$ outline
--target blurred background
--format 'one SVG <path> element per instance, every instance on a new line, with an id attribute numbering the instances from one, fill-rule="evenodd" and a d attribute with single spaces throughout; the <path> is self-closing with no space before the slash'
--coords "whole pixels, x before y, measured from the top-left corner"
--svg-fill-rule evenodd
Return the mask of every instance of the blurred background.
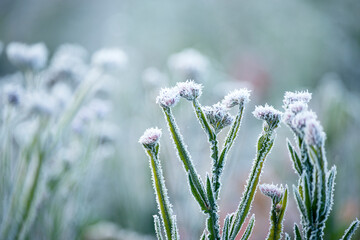
<path id="1" fill-rule="evenodd" d="M 314 94 L 310 106 L 318 114 L 327 134 L 327 154 L 330 165 L 337 164 L 338 170 L 334 207 L 326 231 L 326 239 L 339 239 L 345 229 L 353 219 L 360 216 L 360 48 L 360 2 L 356 0 L 314 0 L 224 1 L 184 0 L 179 2 L 160 0 L 149 1 L 113 0 L 0 0 L 0 40 L 4 45 L 0 60 L 0 81 L 6 81 L 18 71 L 7 59 L 5 52 L 7 44 L 14 41 L 31 44 L 42 42 L 48 47 L 50 59 L 60 46 L 66 43 L 82 45 L 90 56 L 100 48 L 121 48 L 128 55 L 126 67 L 116 78 L 110 92 L 112 107 L 108 119 L 117 130 L 109 130 L 114 136 L 110 151 L 101 151 L 101 156 L 86 168 L 87 175 L 77 177 L 75 194 L 68 193 L 64 198 L 76 203 L 67 208 L 62 201 L 57 201 L 58 207 L 66 209 L 68 226 L 56 236 L 49 237 L 42 224 L 46 217 L 36 217 L 32 229 L 33 239 L 70 239 L 69 236 L 81 239 L 154 239 L 152 215 L 157 213 L 154 195 L 151 184 L 148 159 L 137 140 L 146 128 L 157 126 L 165 130 L 161 143 L 161 156 L 167 185 L 182 239 L 197 239 L 204 229 L 205 219 L 200 212 L 187 187 L 186 176 L 181 164 L 175 155 L 162 112 L 155 102 L 159 89 L 192 78 L 204 85 L 204 94 L 201 99 L 202 105 L 211 105 L 220 100 L 228 91 L 238 87 L 247 87 L 252 90 L 251 101 L 247 108 L 240 133 L 229 156 L 223 177 L 220 208 L 222 217 L 236 209 L 255 154 L 255 142 L 261 130 L 261 123 L 251 115 L 255 105 L 268 103 L 281 110 L 283 92 L 307 89 Z M 195 118 L 189 103 L 182 101 L 174 110 L 177 120 L 199 172 L 203 177 L 210 168 L 209 150 L 205 136 Z M 279 129 L 275 146 L 266 163 L 261 183 L 295 184 L 297 180 L 285 147 L 286 139 L 294 140 L 286 125 Z M 252 239 L 264 239 L 267 233 L 270 205 L 269 200 L 257 193 L 253 210 L 257 219 Z M 293 222 L 299 223 L 298 211 L 290 194 L 290 203 L 286 215 L 285 231 L 292 234 Z M 81 144 L 72 148 L 88 148 Z M 220 135 L 225 138 L 226 128 Z M 91 61 L 89 56 L 84 61 Z"/>

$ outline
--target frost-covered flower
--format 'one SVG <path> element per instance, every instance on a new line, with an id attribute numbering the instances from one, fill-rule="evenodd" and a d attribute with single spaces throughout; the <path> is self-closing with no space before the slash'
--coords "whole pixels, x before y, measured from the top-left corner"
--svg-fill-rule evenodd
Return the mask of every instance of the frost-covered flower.
<path id="1" fill-rule="evenodd" d="M 158 142 L 162 134 L 162 133 L 161 129 L 157 128 L 148 128 L 150 129 L 146 129 L 146 130 L 142 136 L 140 137 L 139 142 L 141 144 L 147 149 L 150 149 L 155 146 Z"/>
<path id="2" fill-rule="evenodd" d="M 271 198 L 274 204 L 276 204 L 280 202 L 283 196 L 284 192 L 284 190 L 282 186 L 278 187 L 277 185 L 271 184 L 263 184 L 259 186 L 260 191 L 265 195 Z"/>
<path id="3" fill-rule="evenodd" d="M 290 104 L 297 102 L 302 102 L 307 103 L 311 100 L 312 94 L 307 91 L 303 91 L 289 92 L 289 91 L 285 93 L 283 102 L 284 106 L 283 104 L 284 109 L 286 109 L 288 108 Z"/>
<path id="4" fill-rule="evenodd" d="M 42 91 L 41 92 L 37 92 L 33 93 L 32 94 L 27 96 L 28 97 L 27 101 L 27 105 L 29 113 L 32 114 L 42 116 L 49 117 L 52 115 L 57 113 L 58 107 L 57 109 L 57 104 L 54 98 L 48 94 Z"/>
<path id="5" fill-rule="evenodd" d="M 3 92 L 4 102 L 5 102 L 10 105 L 15 106 L 17 106 L 21 104 L 24 92 L 23 88 L 19 85 L 13 84 L 8 84 L 4 86 Z"/>
<path id="6" fill-rule="evenodd" d="M 282 119 L 284 123 L 291 127 L 292 127 L 292 121 L 296 115 L 302 112 L 307 111 L 308 107 L 309 106 L 305 103 L 300 101 L 299 102 L 295 102 L 289 105 L 287 109 L 286 109 Z"/>
<path id="7" fill-rule="evenodd" d="M 178 89 L 175 87 L 171 88 L 162 88 L 160 91 L 159 95 L 156 99 L 156 103 L 158 103 L 161 107 L 165 108 L 169 108 L 175 106 L 179 101 L 180 97 Z"/>
<path id="8" fill-rule="evenodd" d="M 321 147 L 324 144 L 326 136 L 320 123 L 320 122 L 315 119 L 311 119 L 307 121 L 305 131 L 305 140 L 308 145 L 313 146 Z"/>
<path id="9" fill-rule="evenodd" d="M 105 71 L 116 72 L 122 70 L 126 67 L 128 61 L 128 57 L 124 51 L 118 48 L 104 48 L 94 53 L 91 60 L 92 65 L 100 68 L 104 70 Z"/>
<path id="10" fill-rule="evenodd" d="M 211 125 L 215 131 L 215 133 L 219 133 L 222 129 L 232 124 L 234 120 L 233 116 L 231 116 L 227 109 L 223 104 L 219 103 L 218 103 L 211 106 L 206 106 L 202 108 L 203 111 L 206 117 Z"/>
<path id="11" fill-rule="evenodd" d="M 206 70 L 208 66 L 209 62 L 207 58 L 198 51 L 194 49 L 186 49 L 178 53 L 171 55 L 169 59 L 168 60 L 168 65 L 170 69 L 179 74 L 186 79 L 198 79 L 198 77 L 202 75 Z"/>
<path id="12" fill-rule="evenodd" d="M 279 111 L 272 107 L 267 104 L 264 105 L 266 106 L 256 106 L 255 110 L 253 111 L 253 115 L 258 119 L 266 121 L 267 124 L 270 129 L 271 130 L 277 128 L 281 120 L 282 114 L 283 113 Z"/>
<path id="13" fill-rule="evenodd" d="M 294 117 L 291 122 L 291 127 L 298 133 L 302 135 L 304 134 L 304 130 L 306 126 L 309 121 L 314 119 L 315 121 L 317 118 L 317 117 L 315 113 L 311 111 L 304 111 L 302 112 L 301 112 Z"/>
<path id="14" fill-rule="evenodd" d="M 28 45 L 23 43 L 13 42 L 8 45 L 6 50 L 7 56 L 10 62 L 15 66 L 21 69 L 25 69 L 38 70 L 44 68 L 47 62 L 48 54 L 48 50 L 44 43 L 37 43 L 32 45 Z"/>
<path id="15" fill-rule="evenodd" d="M 227 108 L 231 108 L 237 105 L 239 105 L 241 106 L 245 104 L 250 101 L 250 92 L 248 89 L 244 88 L 240 89 L 237 89 L 231 92 L 223 98 L 222 104 L 226 106 Z"/>
<path id="16" fill-rule="evenodd" d="M 202 95 L 202 90 L 203 86 L 200 84 L 195 83 L 193 80 L 188 80 L 185 82 L 178 82 L 176 86 L 178 89 L 180 96 L 190 101 L 191 101 L 197 98 Z"/>

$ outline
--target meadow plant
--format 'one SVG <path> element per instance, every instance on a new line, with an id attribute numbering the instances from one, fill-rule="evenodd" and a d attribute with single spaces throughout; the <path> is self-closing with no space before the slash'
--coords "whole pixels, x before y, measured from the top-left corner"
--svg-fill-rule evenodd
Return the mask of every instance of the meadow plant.
<path id="1" fill-rule="evenodd" d="M 266 104 L 262 106 L 257 106 L 253 112 L 254 117 L 263 121 L 263 127 L 257 142 L 255 158 L 242 197 L 236 210 L 226 216 L 221 228 L 220 222 L 218 201 L 221 188 L 221 178 L 228 154 L 238 135 L 244 110 L 250 99 L 250 91 L 246 89 L 240 89 L 232 91 L 221 101 L 211 106 L 202 106 L 199 101 L 204 86 L 193 81 L 178 82 L 175 87 L 161 89 L 156 101 L 162 108 L 175 149 L 187 175 L 190 192 L 207 218 L 206 227 L 200 239 L 240 239 L 238 235 L 242 232 L 241 239 L 249 239 L 255 223 L 254 215 L 247 221 L 259 182 L 264 163 L 274 144 L 277 129 L 282 121 L 293 131 L 298 147 L 297 151 L 288 140 L 287 144 L 295 170 L 299 177 L 297 186 L 293 186 L 294 195 L 301 217 L 301 230 L 295 223 L 294 232 L 294 240 L 304 239 L 308 240 L 323 239 L 325 224 L 330 212 L 333 201 L 336 170 L 335 166 L 328 170 L 324 147 L 325 135 L 315 113 L 309 110 L 307 104 L 311 99 L 311 94 L 307 92 L 286 92 L 284 99 L 284 113 Z M 180 239 L 176 222 L 176 217 L 173 213 L 166 187 L 159 157 L 161 130 L 157 128 L 149 128 L 139 140 L 150 158 L 150 164 L 154 189 L 158 205 L 159 215 L 154 216 L 156 235 L 158 239 Z M 172 110 L 182 97 L 192 103 L 195 115 L 204 131 L 210 146 L 212 165 L 211 175 L 207 173 L 205 179 L 201 178 L 196 169 Z M 271 184 L 263 184 L 258 187 L 262 193 L 271 199 L 270 222 L 270 227 L 267 239 L 281 239 L 283 232 L 283 222 L 288 200 L 288 187 L 279 186 Z M 359 221 L 355 220 L 346 231 L 342 239 L 350 239 L 359 225 Z M 218 133 L 228 126 L 231 126 L 223 145 L 222 149 L 219 148 Z M 235 117 L 230 114 L 229 110 L 234 107 L 238 109 Z M 289 234 L 285 233 L 285 239 L 290 239 Z"/>
<path id="2" fill-rule="evenodd" d="M 99 150 L 112 139 L 101 130 L 103 125 L 111 126 L 107 121 L 106 117 L 110 109 L 109 96 L 98 96 L 97 92 L 102 86 L 102 77 L 108 73 L 108 66 L 122 69 L 125 56 L 122 50 L 106 51 L 107 54 L 95 54 L 93 64 L 87 63 L 87 51 L 79 45 L 65 44 L 58 49 L 49 61 L 47 47 L 42 43 L 31 45 L 13 42 L 6 45 L 6 53 L 8 60 L 19 70 L 16 74 L 3 77 L 0 88 L 1 94 L 1 143 L 1 158 L 0 165 L 1 177 L 0 192 L 1 196 L 0 221 L 0 239 L 12 240 L 23 239 L 39 239 L 35 232 L 36 226 L 41 226 L 42 232 L 41 239 L 76 239 L 76 234 L 71 233 L 70 225 L 75 224 L 74 213 L 67 215 L 66 209 L 71 200 L 63 197 L 69 194 L 77 195 L 76 188 L 81 174 L 87 167 L 90 161 L 99 157 Z"/>

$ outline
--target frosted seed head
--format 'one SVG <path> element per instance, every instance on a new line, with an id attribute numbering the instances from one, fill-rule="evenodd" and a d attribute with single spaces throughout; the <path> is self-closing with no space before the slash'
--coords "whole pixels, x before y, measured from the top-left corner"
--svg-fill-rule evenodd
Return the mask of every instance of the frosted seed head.
<path id="1" fill-rule="evenodd" d="M 18 106 L 21 104 L 24 92 L 23 88 L 21 86 L 13 84 L 7 84 L 9 85 L 5 85 L 3 91 L 4 102 L 12 106 Z"/>
<path id="2" fill-rule="evenodd" d="M 206 106 L 202 108 L 203 111 L 207 119 L 215 131 L 215 133 L 219 133 L 222 129 L 232 124 L 234 120 L 233 116 L 231 116 L 229 112 L 228 114 L 227 108 L 223 105 L 224 104 L 218 103 L 211 106 Z"/>
<path id="3" fill-rule="evenodd" d="M 295 92 L 286 92 L 284 96 L 283 104 L 284 109 L 287 109 L 291 103 L 300 102 L 307 103 L 311 100 L 312 96 L 312 94 L 307 91 L 297 91 Z"/>
<path id="4" fill-rule="evenodd" d="M 157 128 L 148 128 L 150 129 L 146 129 L 146 130 L 142 136 L 140 137 L 139 142 L 141 144 L 147 149 L 151 149 L 152 148 L 158 144 L 158 142 L 162 134 L 162 133 L 161 129 Z"/>
<path id="5" fill-rule="evenodd" d="M 308 107 L 308 106 L 306 103 L 302 102 L 296 102 L 291 104 L 290 104 L 288 108 L 286 110 L 283 116 L 282 121 L 286 124 L 291 127 L 292 121 L 296 115 L 302 112 L 303 112 L 307 111 Z"/>
<path id="6" fill-rule="evenodd" d="M 275 129 L 279 124 L 281 120 L 282 114 L 283 113 L 279 111 L 272 107 L 267 104 L 264 105 L 266 106 L 256 106 L 255 110 L 253 111 L 253 115 L 260 120 L 263 120 L 267 123 L 267 127 L 271 130 Z"/>
<path id="7" fill-rule="evenodd" d="M 23 43 L 13 42 L 8 45 L 6 50 L 7 56 L 10 62 L 15 66 L 19 68 L 25 70 L 25 69 L 36 70 L 34 71 L 40 70 L 46 66 L 48 55 L 48 50 L 44 43 L 37 43 L 32 45 L 28 45 Z"/>
<path id="8" fill-rule="evenodd" d="M 128 58 L 124 51 L 118 48 L 106 48 L 98 51 L 93 54 L 91 61 L 92 65 L 99 68 L 104 70 L 105 71 L 116 72 L 122 70 L 126 67 L 128 60 Z"/>
<path id="9" fill-rule="evenodd" d="M 190 101 L 191 101 L 197 98 L 202 95 L 202 90 L 203 86 L 200 84 L 195 83 L 193 80 L 188 80 L 185 82 L 178 82 L 176 86 L 178 89 L 180 96 Z"/>
<path id="10" fill-rule="evenodd" d="M 315 119 L 311 119 L 307 121 L 305 131 L 305 139 L 306 143 L 310 146 L 313 146 L 322 147 L 325 141 L 326 136 L 320 123 L 320 122 Z"/>
<path id="11" fill-rule="evenodd" d="M 263 184 L 259 186 L 260 191 L 265 195 L 271 198 L 274 204 L 278 204 L 281 200 L 283 196 L 284 192 L 284 190 L 282 186 L 278 187 L 277 185 L 269 184 Z"/>
<path id="12" fill-rule="evenodd" d="M 294 129 L 298 134 L 302 135 L 304 134 L 304 130 L 308 122 L 313 119 L 316 120 L 317 118 L 316 114 L 314 112 L 310 111 L 303 111 L 298 114 L 292 119 L 291 124 L 292 129 Z"/>
<path id="13" fill-rule="evenodd" d="M 231 92 L 227 95 L 224 98 L 222 102 L 227 108 L 231 108 L 237 105 L 239 105 L 241 106 L 245 104 L 250 101 L 250 92 L 248 89 L 244 88 L 240 89 L 238 89 Z"/>
<path id="14" fill-rule="evenodd" d="M 174 106 L 179 102 L 180 98 L 179 92 L 177 88 L 175 87 L 173 88 L 162 88 L 160 91 L 159 95 L 156 99 L 156 103 L 160 105 L 161 107 L 165 108 L 169 108 Z"/>
<path id="15" fill-rule="evenodd" d="M 181 75 L 186 79 L 196 79 L 200 76 L 205 72 L 207 68 L 209 63 L 208 59 L 195 49 L 186 49 L 178 53 L 171 55 L 168 61 L 168 65 L 170 69 L 177 73 Z"/>

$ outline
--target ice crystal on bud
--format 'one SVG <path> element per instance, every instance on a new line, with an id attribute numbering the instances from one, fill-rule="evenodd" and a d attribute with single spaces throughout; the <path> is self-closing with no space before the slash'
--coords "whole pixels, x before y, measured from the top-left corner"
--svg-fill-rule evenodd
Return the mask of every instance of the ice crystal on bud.
<path id="1" fill-rule="evenodd" d="M 127 54 L 126 56 L 125 52 L 118 48 L 106 48 L 98 51 L 93 54 L 92 59 L 92 65 L 96 66 L 106 71 L 116 71 L 114 72 L 121 70 L 127 65 L 128 59 Z"/>
<path id="2" fill-rule="evenodd" d="M 190 101 L 191 101 L 197 98 L 202 95 L 202 90 L 203 86 L 200 84 L 195 83 L 193 80 L 188 80 L 185 82 L 178 82 L 176 86 L 178 89 L 180 96 Z"/>
<path id="3" fill-rule="evenodd" d="M 155 128 L 148 128 L 140 138 L 139 141 L 146 149 L 150 149 L 155 146 L 158 142 L 162 134 L 162 133 L 161 129 Z"/>
<path id="4" fill-rule="evenodd" d="M 39 70 L 45 67 L 47 61 L 48 55 L 48 51 L 44 43 L 40 43 L 29 45 L 23 43 L 15 42 L 11 42 L 7 47 L 6 51 L 9 61 L 15 66 L 21 69 Z"/>
<path id="5" fill-rule="evenodd" d="M 278 187 L 277 185 L 269 184 L 263 184 L 259 186 L 260 191 L 265 195 L 271 198 L 275 204 L 278 204 L 281 200 L 283 196 L 284 192 L 284 190 L 282 186 Z"/>
<path id="6" fill-rule="evenodd" d="M 283 107 L 286 109 L 288 108 L 290 104 L 297 102 L 300 102 L 307 103 L 311 100 L 312 94 L 307 91 L 297 91 L 295 92 L 286 92 L 284 96 L 283 105 L 284 103 Z"/>
<path id="7" fill-rule="evenodd" d="M 227 108 L 231 108 L 237 105 L 243 105 L 248 102 L 250 101 L 250 92 L 248 89 L 244 88 L 240 89 L 238 89 L 231 92 L 227 95 L 224 98 L 222 102 Z"/>
<path id="8" fill-rule="evenodd" d="M 308 145 L 312 146 L 316 146 L 321 147 L 324 143 L 325 138 L 325 134 L 321 125 L 316 119 L 311 119 L 307 121 L 305 131 L 305 140 Z"/>
<path id="9" fill-rule="evenodd" d="M 266 106 L 256 106 L 255 110 L 253 111 L 253 115 L 258 119 L 266 121 L 267 124 L 270 129 L 272 129 L 276 128 L 279 124 L 282 116 L 282 112 L 279 111 L 272 107 L 267 104 L 264 105 Z"/>
<path id="10" fill-rule="evenodd" d="M 218 103 L 211 106 L 207 106 L 203 107 L 203 111 L 206 117 L 211 125 L 214 129 L 216 133 L 218 133 L 224 128 L 230 125 L 231 125 L 234 120 L 233 116 L 230 115 L 224 105 L 220 103 Z"/>
<path id="11" fill-rule="evenodd" d="M 158 103 L 161 107 L 166 108 L 172 107 L 177 104 L 180 98 L 179 92 L 177 88 L 176 87 L 174 88 L 162 88 L 160 91 L 159 95 L 156 99 L 156 103 Z"/>

